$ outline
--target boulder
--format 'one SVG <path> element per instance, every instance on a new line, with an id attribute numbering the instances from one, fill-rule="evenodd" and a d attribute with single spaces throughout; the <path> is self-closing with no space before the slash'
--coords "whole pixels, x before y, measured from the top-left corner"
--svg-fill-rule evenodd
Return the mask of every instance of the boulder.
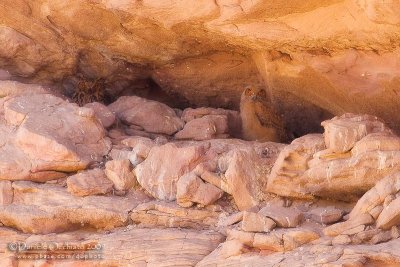
<path id="1" fill-rule="evenodd" d="M 13 192 L 12 183 L 9 181 L 0 181 L 0 206 L 5 205 L 11 204 L 13 200 Z"/>
<path id="2" fill-rule="evenodd" d="M 162 103 L 134 96 L 123 96 L 107 107 L 121 120 L 128 125 L 136 125 L 142 127 L 147 132 L 171 135 L 182 129 L 185 123 L 178 117 L 173 109 Z"/>
<path id="3" fill-rule="evenodd" d="M 325 121 L 321 123 L 325 130 L 324 135 L 326 147 L 332 152 L 337 153 L 344 153 L 350 151 L 359 140 L 371 133 L 384 132 L 390 132 L 390 129 L 385 126 L 384 122 L 378 119 L 377 117 L 368 115 L 359 115 L 348 113 L 338 117 L 335 117 L 330 120 Z"/>
<path id="4" fill-rule="evenodd" d="M 358 116 L 347 114 L 341 117 L 323 122 L 328 130 L 324 133 L 326 145 L 331 148 L 324 149 L 325 144 L 321 144 L 321 136 L 305 136 L 295 140 L 282 151 L 272 171 L 266 190 L 276 194 L 290 197 L 309 198 L 316 196 L 347 201 L 355 201 L 376 184 L 381 178 L 400 171 L 400 138 L 396 136 L 380 121 L 374 117 L 363 115 Z M 338 147 L 342 145 L 346 145 L 345 150 Z M 309 143 L 305 140 L 314 140 Z M 308 151 L 304 155 L 303 151 Z"/>
<path id="5" fill-rule="evenodd" d="M 111 192 L 113 187 L 113 183 L 106 177 L 103 170 L 99 169 L 94 169 L 92 170 L 82 171 L 75 175 L 71 176 L 67 178 L 67 184 L 68 192 L 76 196 L 100 195 L 105 194 Z"/>
<path id="6" fill-rule="evenodd" d="M 130 217 L 134 223 L 142 227 L 146 227 L 150 228 L 159 227 L 187 228 L 200 229 L 215 228 L 220 213 L 209 209 L 185 208 L 181 207 L 174 203 L 170 203 L 154 201 L 152 202 L 146 203 L 139 205 L 131 212 Z"/>
<path id="7" fill-rule="evenodd" d="M 298 227 L 296 226 L 300 225 L 303 219 L 303 213 L 294 208 L 288 208 L 276 206 L 271 205 L 273 206 L 265 206 L 257 213 L 263 216 L 271 218 L 277 225 L 278 227 L 289 228 Z"/>
<path id="8" fill-rule="evenodd" d="M 243 218 L 241 226 L 241 229 L 246 232 L 269 232 L 274 228 L 275 228 L 276 224 L 273 220 L 261 214 L 257 213 L 244 211 L 243 214 Z"/>
<path id="9" fill-rule="evenodd" d="M 198 108 L 188 108 L 183 111 L 181 118 L 187 123 L 193 120 L 205 117 L 211 115 L 221 115 L 227 118 L 228 129 L 227 134 L 233 137 L 237 138 L 241 138 L 241 127 L 242 127 L 240 115 L 238 111 L 231 110 L 219 108 L 215 109 L 216 108 L 204 107 Z"/>
<path id="10" fill-rule="evenodd" d="M 137 191 L 128 193 L 125 197 L 111 196 L 92 196 L 80 197 L 74 196 L 68 193 L 67 189 L 58 185 L 44 184 L 40 184 L 24 181 L 13 182 L 14 198 L 12 205 L 0 206 L 0 223 L 6 226 L 15 228 L 27 233 L 59 233 L 87 227 L 99 229 L 107 230 L 126 225 L 128 221 L 129 212 L 139 204 L 150 200 L 143 192 Z"/>
<path id="11" fill-rule="evenodd" d="M 101 161 L 111 148 L 111 143 L 105 136 L 104 127 L 95 119 L 93 110 L 86 108 L 82 108 L 49 94 L 34 94 L 32 95 L 22 95 L 9 98 L 4 104 L 4 118 L 0 113 L 0 134 L 2 138 L 0 150 L 0 179 L 7 180 L 29 180 L 43 182 L 54 179 L 58 179 L 65 176 L 65 172 L 73 172 L 84 169 L 92 162 Z"/>
<path id="12" fill-rule="evenodd" d="M 116 116 L 110 110 L 108 107 L 98 102 L 91 102 L 93 103 L 89 103 L 84 106 L 85 107 L 93 109 L 94 112 L 97 119 L 100 121 L 104 128 L 108 128 L 112 126 L 116 120 Z"/>
<path id="13" fill-rule="evenodd" d="M 316 222 L 326 225 L 330 224 L 335 223 L 341 220 L 343 215 L 343 211 L 339 209 L 337 209 L 333 207 L 329 207 L 323 208 L 322 207 L 313 209 L 309 212 L 311 219 Z"/>
<path id="14" fill-rule="evenodd" d="M 319 134 L 309 134 L 295 140 L 281 151 L 273 167 L 265 190 L 268 192 L 274 193 L 278 195 L 290 197 L 300 197 L 302 198 L 309 197 L 308 192 L 304 189 L 303 185 L 300 185 L 299 177 L 309 168 L 308 163 L 312 158 L 315 153 L 325 148 L 325 145 L 323 135 Z"/>
<path id="15" fill-rule="evenodd" d="M 105 165 L 105 169 L 104 171 L 108 179 L 112 181 L 116 190 L 121 191 L 126 191 L 132 188 L 137 183 L 136 179 L 131 163 L 128 159 L 123 159 L 119 160 L 114 160 L 108 161 Z"/>
<path id="16" fill-rule="evenodd" d="M 135 172 L 138 183 L 153 196 L 158 199 L 163 200 L 175 200 L 177 191 L 177 183 L 180 177 L 194 169 L 202 160 L 207 150 L 207 145 L 196 145 L 181 147 L 171 143 L 168 143 L 164 145 L 153 147 L 150 151 L 146 159 L 136 167 Z"/>
<path id="17" fill-rule="evenodd" d="M 207 115 L 200 118 L 195 119 L 191 120 L 186 124 L 182 130 L 175 134 L 175 138 L 178 139 L 207 140 L 212 139 L 225 138 L 229 136 L 228 120 L 226 115 Z"/>
<path id="18" fill-rule="evenodd" d="M 222 196 L 224 192 L 220 189 L 212 184 L 206 183 L 195 174 L 195 173 L 191 172 L 180 177 L 177 183 L 177 193 L 176 198 L 179 205 L 183 207 L 189 207 L 196 203 L 205 206 L 213 203 L 217 200 Z"/>

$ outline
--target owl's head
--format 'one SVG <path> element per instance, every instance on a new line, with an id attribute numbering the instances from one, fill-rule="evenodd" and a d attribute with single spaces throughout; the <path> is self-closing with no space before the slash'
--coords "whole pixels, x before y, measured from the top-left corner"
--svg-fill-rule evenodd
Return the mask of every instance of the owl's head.
<path id="1" fill-rule="evenodd" d="M 261 100 L 265 101 L 267 98 L 266 91 L 263 89 L 262 88 L 246 87 L 246 88 L 242 94 L 242 98 L 249 99 L 253 101 L 260 100 Z"/>

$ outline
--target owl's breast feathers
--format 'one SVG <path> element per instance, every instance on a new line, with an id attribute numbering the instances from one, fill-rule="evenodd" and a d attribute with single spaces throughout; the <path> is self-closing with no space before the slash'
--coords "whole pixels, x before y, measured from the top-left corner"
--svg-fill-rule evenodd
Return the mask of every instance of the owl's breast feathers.
<path id="1" fill-rule="evenodd" d="M 287 139 L 286 130 L 281 117 L 270 105 L 272 104 L 261 101 L 257 101 L 253 104 L 255 104 L 255 114 L 259 121 L 262 126 L 268 128 L 275 128 L 279 135 L 281 140 L 283 141 Z"/>

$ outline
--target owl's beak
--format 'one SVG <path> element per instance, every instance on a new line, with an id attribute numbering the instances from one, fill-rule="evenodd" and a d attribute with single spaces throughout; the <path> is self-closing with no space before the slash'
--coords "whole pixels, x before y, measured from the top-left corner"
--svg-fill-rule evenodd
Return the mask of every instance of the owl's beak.
<path id="1" fill-rule="evenodd" d="M 258 98 L 256 97 L 258 96 L 254 95 L 252 97 L 251 95 L 251 100 L 254 101 Z"/>

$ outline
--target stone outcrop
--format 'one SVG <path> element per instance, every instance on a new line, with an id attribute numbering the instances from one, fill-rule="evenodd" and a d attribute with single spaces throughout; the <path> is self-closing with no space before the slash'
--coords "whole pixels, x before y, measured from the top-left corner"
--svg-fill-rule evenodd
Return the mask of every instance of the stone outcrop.
<path id="1" fill-rule="evenodd" d="M 84 169 L 92 162 L 101 161 L 111 148 L 111 143 L 105 136 L 105 131 L 101 124 L 95 119 L 93 110 L 88 108 L 82 108 L 49 94 L 33 94 L 29 95 L 9 96 L 4 99 L 0 114 L 0 133 L 2 137 L 0 152 L 0 180 L 29 180 L 42 182 L 63 177 L 68 173 Z"/>
<path id="2" fill-rule="evenodd" d="M 323 144 L 321 135 L 311 135 L 300 138 L 294 141 L 281 152 L 273 170 L 267 186 L 267 191 L 287 196 L 305 198 L 313 195 L 344 200 L 352 200 L 357 199 L 376 184 L 382 177 L 399 171 L 400 138 L 392 133 L 383 123 L 373 116 L 360 116 L 352 114 L 347 114 L 322 123 L 325 128 Z"/>
<path id="3" fill-rule="evenodd" d="M 177 191 L 176 185 L 180 177 L 194 169 L 203 159 L 207 148 L 203 145 L 196 145 L 184 147 L 179 147 L 174 144 L 167 144 L 161 146 L 153 147 L 150 151 L 146 159 L 136 167 L 135 172 L 139 184 L 155 197 L 162 200 L 175 200 Z"/>
<path id="4" fill-rule="evenodd" d="M 126 225 L 128 221 L 128 213 L 139 204 L 148 200 L 149 198 L 141 192 L 132 192 L 125 197 L 105 196 L 97 196 L 77 197 L 72 195 L 64 188 L 57 185 L 44 184 L 42 185 L 30 182 L 20 181 L 13 183 L 14 195 L 12 204 L 4 206 L 0 206 L 0 221 L 4 226 L 13 227 L 27 233 L 58 233 L 86 227 L 90 227 L 98 229 L 111 229 L 121 226 Z"/>
<path id="5" fill-rule="evenodd" d="M 111 192 L 113 187 L 113 183 L 106 177 L 103 170 L 99 169 L 92 169 L 94 170 L 82 171 L 75 175 L 68 177 L 66 182 L 68 192 L 76 196 L 100 195 L 105 194 Z"/>
<path id="6" fill-rule="evenodd" d="M 4 137 L 0 142 L 0 266 L 41 265 L 44 261 L 31 258 L 22 260 L 22 257 L 46 253 L 53 256 L 72 255 L 101 256 L 101 260 L 91 261 L 46 259 L 46 265 L 97 266 L 162 265 L 205 266 L 301 266 L 389 266 L 400 262 L 400 256 L 397 249 L 400 236 L 400 183 L 397 154 L 400 150 L 400 139 L 377 117 L 366 115 L 346 114 L 324 122 L 325 134 L 311 134 L 298 138 L 288 145 L 269 142 L 262 143 L 232 139 L 236 113 L 230 110 L 203 108 L 178 110 L 152 100 L 152 124 L 146 130 L 132 114 L 150 103 L 142 98 L 128 97 L 114 103 L 116 121 L 105 128 L 106 124 L 100 115 L 110 113 L 107 106 L 89 105 L 81 108 L 34 86 L 30 93 L 20 84 L 6 83 L 14 88 L 16 92 L 4 90 L 4 97 L 0 99 L 0 130 Z M 216 116 L 223 119 L 224 136 L 212 135 L 204 140 L 193 135 L 184 139 L 176 138 L 177 133 L 157 132 L 158 123 L 169 121 L 160 110 L 173 112 L 184 128 L 190 123 Z M 66 242 L 83 245 L 75 250 L 15 251 L 16 242 L 50 242 L 52 246 Z M 2 175 L 20 171 L 17 166 L 25 168 L 27 176 L 19 176 L 15 179 L 3 179 Z M 203 135 L 207 129 L 200 127 L 198 134 Z"/>
<path id="7" fill-rule="evenodd" d="M 120 97 L 116 102 L 109 105 L 109 109 L 121 120 L 128 125 L 134 125 L 147 132 L 161 134 L 171 135 L 182 129 L 184 125 L 184 123 L 177 115 L 173 109 L 164 104 L 158 102 L 147 100 L 143 98 L 132 96 Z"/>

